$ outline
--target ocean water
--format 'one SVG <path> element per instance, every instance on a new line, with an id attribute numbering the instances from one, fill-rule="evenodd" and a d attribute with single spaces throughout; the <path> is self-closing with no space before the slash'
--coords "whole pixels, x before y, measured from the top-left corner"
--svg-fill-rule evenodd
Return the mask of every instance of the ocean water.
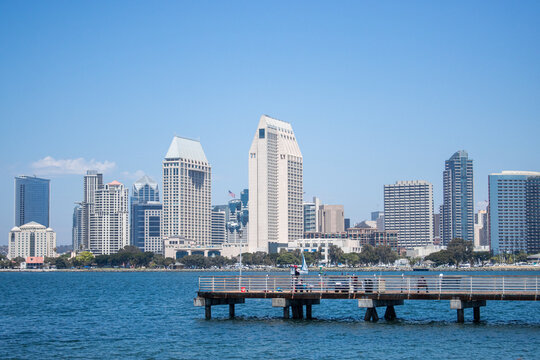
<path id="1" fill-rule="evenodd" d="M 195 308 L 192 303 L 197 291 L 198 276 L 210 273 L 174 272 L 130 273 L 100 272 L 45 272 L 33 273 L 20 272 L 16 273 L 0 273 L 0 359 L 197 359 L 284 358 L 307 359 L 327 358 L 346 359 L 358 358 L 379 359 L 457 358 L 466 359 L 540 359 L 540 302 L 489 301 L 482 311 L 482 322 L 477 324 L 472 323 L 472 309 L 465 310 L 465 324 L 456 324 L 456 310 L 450 310 L 449 301 L 406 301 L 405 305 L 396 307 L 398 320 L 394 322 L 367 323 L 363 321 L 364 310 L 358 308 L 355 300 L 322 300 L 320 305 L 313 306 L 314 320 L 283 320 L 281 308 L 272 308 L 269 299 L 247 299 L 245 304 L 236 305 L 236 319 L 228 320 L 228 306 L 217 306 L 212 309 L 212 320 L 204 320 L 204 308 Z M 379 317 L 385 311 L 381 307 Z M 525 272 L 530 275 L 539 273 Z"/>

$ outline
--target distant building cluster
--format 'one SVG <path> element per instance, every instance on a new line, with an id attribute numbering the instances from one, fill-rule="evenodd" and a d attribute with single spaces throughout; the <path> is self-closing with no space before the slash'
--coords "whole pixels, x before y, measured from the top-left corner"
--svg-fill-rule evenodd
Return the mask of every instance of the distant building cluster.
<path id="1" fill-rule="evenodd" d="M 473 161 L 465 150 L 458 151 L 445 161 L 442 177 L 443 203 L 434 210 L 433 184 L 423 180 L 398 181 L 383 186 L 384 211 L 373 211 L 370 219 L 352 225 L 342 204 L 323 204 L 318 197 L 304 202 L 303 157 L 291 124 L 263 115 L 260 119 L 249 150 L 248 163 L 248 188 L 240 191 L 239 196 L 229 190 L 230 200 L 224 205 L 212 205 L 212 168 L 199 141 L 175 136 L 162 162 L 162 185 L 145 175 L 132 185 L 130 196 L 128 187 L 116 180 L 106 183 L 98 171 L 89 169 L 82 179 L 82 198 L 73 209 L 72 240 L 74 252 L 89 251 L 96 255 L 113 254 L 128 245 L 147 251 L 179 259 L 187 255 L 222 256 L 236 256 L 241 252 L 275 252 L 280 250 L 318 252 L 327 260 L 329 246 L 336 245 L 346 252 L 359 252 L 365 246 L 389 246 L 392 250 L 414 254 L 423 254 L 443 248 L 453 239 L 458 238 L 473 242 L 476 249 L 491 251 L 495 254 L 525 251 L 531 253 L 540 252 L 540 172 L 506 171 L 489 175 L 489 201 L 486 209 L 475 212 Z M 27 176 L 17 176 L 15 180 L 15 225 L 9 233 L 8 257 L 39 258 L 56 256 L 56 234 L 49 226 L 50 180 Z"/>

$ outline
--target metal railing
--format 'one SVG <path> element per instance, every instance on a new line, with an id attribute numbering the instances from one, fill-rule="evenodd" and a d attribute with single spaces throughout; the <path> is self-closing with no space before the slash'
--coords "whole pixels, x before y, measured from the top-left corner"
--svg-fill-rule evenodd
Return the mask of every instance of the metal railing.
<path id="1" fill-rule="evenodd" d="M 375 275 L 303 275 L 299 276 L 283 275 L 205 276 L 199 277 L 199 292 L 252 292 L 325 293 L 396 294 L 427 294 L 490 295 L 521 294 L 539 296 L 539 276 L 461 275 Z"/>

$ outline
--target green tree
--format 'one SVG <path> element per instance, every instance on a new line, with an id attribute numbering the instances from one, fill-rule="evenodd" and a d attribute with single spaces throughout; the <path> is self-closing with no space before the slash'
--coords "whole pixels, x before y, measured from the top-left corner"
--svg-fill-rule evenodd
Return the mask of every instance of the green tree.
<path id="1" fill-rule="evenodd" d="M 289 252 L 284 252 L 280 253 L 277 259 L 277 264 L 282 265 L 298 265 L 300 262 L 299 258 L 293 253 Z"/>
<path id="2" fill-rule="evenodd" d="M 428 260 L 433 261 L 436 266 L 439 266 L 452 264 L 456 263 L 451 252 L 447 250 L 441 250 L 441 251 L 433 253 L 425 257 L 424 260 Z"/>
<path id="3" fill-rule="evenodd" d="M 486 251 L 484 252 L 473 252 L 473 260 L 483 266 L 491 260 L 491 256 L 490 252 Z"/>
<path id="4" fill-rule="evenodd" d="M 349 266 L 357 266 L 360 262 L 360 255 L 357 253 L 347 253 L 342 256 L 343 261 Z"/>
<path id="5" fill-rule="evenodd" d="M 456 266 L 463 262 L 472 262 L 473 256 L 473 245 L 472 241 L 466 241 L 459 238 L 455 238 L 448 243 L 447 250 L 452 258 Z"/>
<path id="6" fill-rule="evenodd" d="M 92 264 L 95 258 L 93 254 L 91 252 L 87 251 L 82 251 L 84 252 L 79 253 L 73 260 L 74 265 L 79 266 L 88 266 Z"/>
<path id="7" fill-rule="evenodd" d="M 330 262 L 331 263 L 336 265 L 343 262 L 343 258 L 344 252 L 341 248 L 335 245 L 330 245 L 328 249 L 328 254 Z"/>

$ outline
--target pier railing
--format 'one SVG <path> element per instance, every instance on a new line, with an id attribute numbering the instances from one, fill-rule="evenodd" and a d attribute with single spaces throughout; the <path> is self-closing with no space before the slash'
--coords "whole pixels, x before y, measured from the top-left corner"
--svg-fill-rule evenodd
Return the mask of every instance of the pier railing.
<path id="1" fill-rule="evenodd" d="M 433 275 L 378 275 L 305 275 L 297 276 L 285 275 L 201 276 L 199 280 L 199 292 L 226 293 L 319 293 L 323 294 L 334 293 L 367 294 L 415 294 L 496 295 L 527 295 L 536 297 L 540 295 L 540 276 L 485 275 L 449 275 L 445 274 Z"/>

